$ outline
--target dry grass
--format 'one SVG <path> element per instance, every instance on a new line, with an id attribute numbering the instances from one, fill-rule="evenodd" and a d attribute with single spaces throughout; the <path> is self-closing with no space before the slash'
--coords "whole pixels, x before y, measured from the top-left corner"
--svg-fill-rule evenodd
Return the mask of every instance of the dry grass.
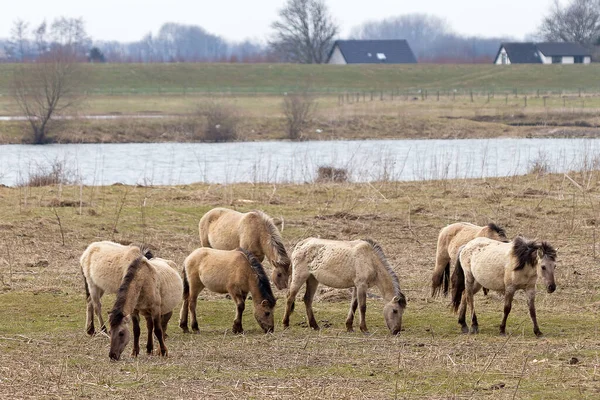
<path id="1" fill-rule="evenodd" d="M 0 304 L 0 397 L 177 398 L 483 398 L 533 398 L 598 397 L 599 363 L 598 314 L 600 278 L 597 256 L 596 229 L 600 199 L 599 172 L 590 170 L 565 176 L 548 174 L 494 179 L 404 183 L 272 185 L 195 185 L 176 187 L 40 187 L 0 188 Z M 247 333 L 238 337 L 230 334 L 234 305 L 222 297 L 203 292 L 199 307 L 201 335 L 182 335 L 174 318 L 169 327 L 169 358 L 143 356 L 114 363 L 108 360 L 108 338 L 101 336 L 89 338 L 84 333 L 84 297 L 77 259 L 90 241 L 108 239 L 149 243 L 157 248 L 157 255 L 181 262 L 198 244 L 197 223 L 202 214 L 214 206 L 228 206 L 243 210 L 258 208 L 285 220 L 283 235 L 288 250 L 303 237 L 314 236 L 338 239 L 370 237 L 380 242 L 399 276 L 401 285 L 409 300 L 401 336 L 389 337 L 381 315 L 382 300 L 368 299 L 367 321 L 372 335 L 348 334 L 343 330 L 348 305 L 346 292 L 322 291 L 315 305 L 316 317 L 326 329 L 314 333 L 307 328 L 300 293 L 289 331 L 282 331 L 279 322 L 273 335 L 261 335 L 248 305 L 244 322 Z M 456 317 L 448 310 L 448 299 L 429 299 L 429 286 L 438 229 L 457 220 L 483 224 L 493 220 L 506 228 L 510 236 L 519 234 L 546 239 L 558 248 L 557 290 L 553 295 L 540 291 L 537 298 L 538 317 L 544 338 L 534 338 L 523 295 L 517 295 L 507 328 L 510 337 L 498 337 L 502 303 L 498 295 L 476 296 L 481 333 L 476 336 L 461 336 Z M 284 291 L 277 291 L 276 320 L 281 320 Z M 62 241 L 56 215 L 60 217 L 66 245 Z M 104 298 L 105 310 L 109 309 L 113 296 Z"/>

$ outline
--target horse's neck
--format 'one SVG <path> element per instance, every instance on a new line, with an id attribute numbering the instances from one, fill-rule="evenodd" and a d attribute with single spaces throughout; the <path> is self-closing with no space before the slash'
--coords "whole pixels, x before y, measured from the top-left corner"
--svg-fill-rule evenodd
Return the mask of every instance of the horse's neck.
<path id="1" fill-rule="evenodd" d="M 255 277 L 253 273 L 250 277 L 248 285 L 249 289 L 250 292 L 252 296 L 253 304 L 260 304 L 264 299 L 264 298 L 261 292 Z"/>
<path id="2" fill-rule="evenodd" d="M 396 291 L 393 283 L 393 279 L 386 267 L 382 263 L 380 260 L 377 260 L 377 280 L 376 285 L 381 293 L 383 298 L 387 301 L 389 301 L 396 295 Z"/>
<path id="3" fill-rule="evenodd" d="M 139 271 L 137 276 L 131 283 L 126 294 L 126 299 L 122 311 L 124 315 L 130 315 L 135 309 L 138 303 L 139 298 L 141 294 L 142 288 L 142 278 L 143 274 L 142 271 Z"/>

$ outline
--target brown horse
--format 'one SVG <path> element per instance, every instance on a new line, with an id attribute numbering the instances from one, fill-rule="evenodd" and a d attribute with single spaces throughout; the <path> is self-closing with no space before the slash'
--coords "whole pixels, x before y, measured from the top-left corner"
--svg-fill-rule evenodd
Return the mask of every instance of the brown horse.
<path id="1" fill-rule="evenodd" d="M 183 285 L 178 273 L 176 264 L 172 261 L 159 258 L 154 258 L 150 251 L 136 246 L 127 246 L 108 241 L 92 242 L 85 250 L 80 259 L 81 272 L 83 276 L 87 302 L 86 331 L 89 335 L 95 335 L 94 318 L 94 311 L 99 321 L 101 332 L 107 332 L 102 315 L 101 297 L 106 293 L 112 294 L 117 292 L 127 271 L 128 266 L 142 253 L 151 264 L 157 268 L 161 282 L 161 297 L 170 303 L 174 301 L 173 305 L 167 304 L 166 311 L 162 318 L 162 325 L 165 330 L 172 313 L 171 311 L 179 300 Z"/>
<path id="2" fill-rule="evenodd" d="M 478 333 L 478 323 L 473 304 L 473 295 L 482 287 L 504 293 L 504 315 L 500 328 L 500 334 L 504 335 L 507 318 L 511 310 L 513 297 L 516 290 L 522 289 L 526 292 L 530 315 L 533 325 L 534 334 L 538 337 L 542 335 L 537 322 L 535 306 L 535 287 L 538 275 L 542 276 L 549 293 L 554 292 L 556 288 L 554 273 L 556 261 L 556 250 L 546 242 L 538 242 L 517 237 L 511 242 L 505 243 L 485 238 L 477 238 L 469 242 L 459 250 L 458 260 L 452 277 L 453 297 L 452 303 L 454 310 L 459 312 L 459 321 L 463 333 L 469 332 L 466 322 L 466 311 L 467 305 L 471 308 L 472 316 L 471 333 Z"/>
<path id="3" fill-rule="evenodd" d="M 261 264 L 253 254 L 243 249 L 232 250 L 228 251 L 212 249 L 203 247 L 195 250 L 184 260 L 184 283 L 183 304 L 180 315 L 180 326 L 184 332 L 188 333 L 188 310 L 191 315 L 191 328 L 197 334 L 199 330 L 196 313 L 196 306 L 199 293 L 205 288 L 217 293 L 228 293 L 236 304 L 236 315 L 232 329 L 233 333 L 243 333 L 242 316 L 245 306 L 246 295 L 251 292 L 254 305 L 254 317 L 265 333 L 272 332 L 274 328 L 273 310 L 276 303 L 268 278 Z"/>
<path id="4" fill-rule="evenodd" d="M 224 208 L 215 208 L 206 213 L 199 222 L 199 230 L 201 246 L 224 250 L 234 250 L 238 248 L 243 248 L 250 252 L 261 262 L 266 257 L 274 268 L 272 275 L 272 279 L 276 287 L 281 290 L 287 288 L 289 276 L 290 262 L 279 232 L 270 217 L 262 211 L 256 210 L 244 213 Z"/>
<path id="5" fill-rule="evenodd" d="M 448 295 L 450 276 L 450 266 L 455 265 L 457 257 L 458 249 L 476 237 L 485 237 L 504 242 L 508 242 L 504 229 L 493 223 L 483 226 L 479 226 L 464 222 L 459 222 L 447 226 L 440 231 L 438 238 L 436 256 L 436 262 L 432 278 L 432 296 L 436 297 L 442 286 L 444 296 Z"/>
<path id="6" fill-rule="evenodd" d="M 372 240 L 338 241 L 313 238 L 308 238 L 298 243 L 292 254 L 292 281 L 286 303 L 286 309 L 283 321 L 284 328 L 289 326 L 289 318 L 294 306 L 295 298 L 302 285 L 306 282 L 306 292 L 304 298 L 309 325 L 314 329 L 320 329 L 313 315 L 312 304 L 313 298 L 319 283 L 336 288 L 353 288 L 353 294 L 350 308 L 346 323 L 346 327 L 349 332 L 353 330 L 354 315 L 358 306 L 360 311 L 360 329 L 364 332 L 368 331 L 365 320 L 367 288 L 377 286 L 386 302 L 383 311 L 385 322 L 393 335 L 398 334 L 401 330 L 403 312 L 406 307 L 406 299 L 400 290 L 399 281 L 388 262 L 380 246 Z"/>

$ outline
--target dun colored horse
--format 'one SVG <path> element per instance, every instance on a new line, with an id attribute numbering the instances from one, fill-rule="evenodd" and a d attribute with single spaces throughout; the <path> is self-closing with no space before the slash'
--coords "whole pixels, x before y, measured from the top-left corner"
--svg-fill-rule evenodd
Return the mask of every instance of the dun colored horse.
<path id="1" fill-rule="evenodd" d="M 554 272 L 556 261 L 556 250 L 546 242 L 537 242 L 517 237 L 512 242 L 504 243 L 486 238 L 477 238 L 469 242 L 459 250 L 458 260 L 452 278 L 452 302 L 454 310 L 459 312 L 459 321 L 463 333 L 469 333 L 465 318 L 467 304 L 471 309 L 472 315 L 471 333 L 478 333 L 478 324 L 473 302 L 473 295 L 482 287 L 504 293 L 504 315 L 500 328 L 500 334 L 504 335 L 507 318 L 511 310 L 513 297 L 516 290 L 522 289 L 526 292 L 530 315 L 533 325 L 533 331 L 536 336 L 542 335 L 537 322 L 535 306 L 535 287 L 538 275 L 542 277 L 549 293 L 555 292 L 556 287 L 554 276 Z"/>
<path id="2" fill-rule="evenodd" d="M 215 208 L 206 213 L 199 222 L 199 231 L 201 246 L 224 250 L 234 250 L 238 248 L 243 248 L 250 252 L 261 262 L 266 257 L 273 267 L 272 279 L 276 287 L 281 290 L 287 288 L 289 276 L 290 262 L 278 230 L 269 216 L 263 212 L 257 210 L 245 213 L 241 213 L 234 210 L 223 208 Z"/>
<path id="3" fill-rule="evenodd" d="M 132 319 L 134 334 L 134 348 L 132 354 L 135 356 L 139 354 L 139 313 L 145 316 L 149 332 L 147 348 L 148 352 L 153 351 L 152 332 L 153 330 L 161 343 L 173 309 L 179 301 L 183 288 L 182 280 L 176 270 L 176 265 L 171 261 L 158 258 L 147 259 L 151 254 L 135 246 L 125 246 L 108 241 L 91 243 L 83 254 L 80 260 L 87 298 L 87 333 L 91 335 L 95 334 L 94 323 L 94 311 L 96 311 L 102 331 L 106 331 L 102 317 L 100 298 L 105 293 L 117 293 L 117 300 L 114 308 L 110 315 L 111 331 L 111 349 L 109 356 L 113 359 L 119 359 L 122 352 L 129 341 L 129 334 L 127 323 Z M 160 352 L 166 355 L 166 349 L 162 343 Z M 158 320 L 154 317 L 158 312 Z"/>
<path id="4" fill-rule="evenodd" d="M 254 305 L 254 317 L 265 333 L 272 332 L 274 328 L 273 310 L 276 303 L 268 278 L 261 264 L 253 254 L 243 249 L 226 251 L 202 247 L 195 250 L 184 260 L 184 283 L 183 304 L 180 315 L 180 326 L 184 332 L 188 333 L 188 310 L 191 315 L 191 327 L 196 334 L 199 330 L 196 313 L 196 306 L 199 293 L 205 288 L 217 293 L 228 293 L 236 304 L 236 315 L 232 329 L 233 333 L 243 333 L 242 316 L 245 306 L 246 295 L 251 292 Z"/>
<path id="5" fill-rule="evenodd" d="M 508 242 L 504 229 L 495 224 L 491 223 L 485 226 L 479 226 L 464 222 L 459 222 L 447 226 L 440 231 L 438 238 L 436 257 L 436 262 L 432 278 L 432 296 L 437 296 L 443 284 L 443 292 L 444 296 L 448 295 L 450 275 L 450 266 L 456 264 L 458 249 L 476 237 L 485 237 L 504 242 Z"/>
<path id="6" fill-rule="evenodd" d="M 353 330 L 354 315 L 358 306 L 360 311 L 360 328 L 363 333 L 368 331 L 365 320 L 367 288 L 377 286 L 383 297 L 387 302 L 383 310 L 384 318 L 388 327 L 392 334 L 398 334 L 401 330 L 403 313 L 406 306 L 406 299 L 400 290 L 399 281 L 388 262 L 380 246 L 372 240 L 338 241 L 313 238 L 308 238 L 298 243 L 292 254 L 292 281 L 287 299 L 285 314 L 283 320 L 284 327 L 288 327 L 290 314 L 293 310 L 296 296 L 302 285 L 306 282 L 306 290 L 304 298 L 309 325 L 314 329 L 319 329 L 313 313 L 312 306 L 313 298 L 319 283 L 336 288 L 353 288 L 352 300 L 346 323 L 346 327 L 349 332 Z"/>

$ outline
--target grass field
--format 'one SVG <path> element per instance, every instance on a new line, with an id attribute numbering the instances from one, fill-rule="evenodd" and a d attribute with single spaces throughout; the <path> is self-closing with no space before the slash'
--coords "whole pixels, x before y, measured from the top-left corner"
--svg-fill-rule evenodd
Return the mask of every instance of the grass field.
<path id="1" fill-rule="evenodd" d="M 518 65 L 506 66 L 484 65 L 435 65 L 431 64 L 371 66 L 360 65 L 352 66 L 283 64 L 254 64 L 176 63 L 172 64 L 83 64 L 85 79 L 81 89 L 91 94 L 160 94 L 171 93 L 180 94 L 198 92 L 267 93 L 281 94 L 295 88 L 307 88 L 321 93 L 360 90 L 424 89 L 437 90 L 514 91 L 528 91 L 545 90 L 574 92 L 580 89 L 591 92 L 600 92 L 600 84 L 597 79 L 600 74 L 600 64 L 582 65 Z M 0 64 L 0 94 L 7 94 L 15 64 Z"/>
<path id="2" fill-rule="evenodd" d="M 175 187 L 87 187 L 69 186 L 0 188 L 0 397 L 25 398 L 283 398 L 530 398 L 534 399 L 597 398 L 600 394 L 599 277 L 597 225 L 600 202 L 600 172 L 588 170 L 567 175 L 530 175 L 495 179 L 401 183 L 272 185 L 195 185 Z M 381 314 L 383 303 L 376 296 L 368 300 L 367 321 L 371 334 L 346 333 L 343 328 L 348 306 L 348 292 L 320 289 L 314 308 L 323 329 L 317 333 L 307 328 L 300 292 L 289 330 L 283 331 L 280 323 L 285 292 L 277 290 L 276 327 L 274 334 L 263 335 L 253 318 L 249 301 L 244 321 L 245 335 L 230 334 L 234 311 L 232 301 L 204 292 L 198 306 L 201 335 L 183 335 L 177 326 L 178 309 L 169 327 L 169 357 L 146 356 L 109 363 L 107 337 L 87 337 L 84 332 L 85 302 L 77 259 L 90 241 L 110 239 L 126 242 L 148 242 L 156 248 L 155 254 L 181 262 L 198 244 L 197 223 L 202 214 L 216 205 L 244 210 L 258 208 L 284 220 L 283 239 L 289 251 L 298 240 L 312 235 L 336 239 L 373 238 L 381 244 L 398 276 L 409 301 L 404 320 L 404 330 L 398 337 L 389 336 Z M 551 295 L 540 289 L 536 301 L 540 326 L 546 336 L 535 339 L 523 295 L 517 295 L 507 327 L 508 337 L 498 336 L 503 304 L 498 294 L 476 297 L 481 334 L 462 335 L 446 299 L 430 299 L 429 287 L 438 229 L 457 220 L 482 224 L 494 221 L 504 226 L 511 237 L 517 234 L 546 239 L 558 248 L 557 291 Z M 110 310 L 114 297 L 104 297 L 104 310 Z"/>

